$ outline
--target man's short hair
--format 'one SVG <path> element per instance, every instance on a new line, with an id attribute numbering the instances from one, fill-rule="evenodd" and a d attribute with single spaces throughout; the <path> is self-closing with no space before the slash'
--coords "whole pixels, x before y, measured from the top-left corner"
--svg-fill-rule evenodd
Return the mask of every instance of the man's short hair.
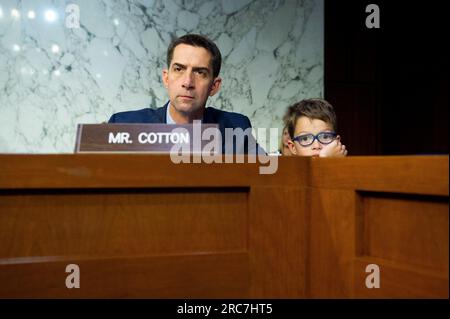
<path id="1" fill-rule="evenodd" d="M 167 53 L 167 65 L 169 69 L 172 60 L 175 47 L 181 44 L 184 44 L 196 47 L 201 47 L 207 50 L 211 54 L 212 58 L 212 66 L 214 79 L 218 76 L 220 72 L 222 59 L 220 51 L 216 44 L 205 36 L 200 35 L 196 34 L 187 34 L 172 41 L 168 48 Z"/>
<path id="2" fill-rule="evenodd" d="M 321 120 L 325 122 L 331 126 L 333 130 L 337 130 L 337 118 L 333 108 L 331 104 L 325 100 L 317 98 L 311 99 L 305 99 L 290 106 L 288 108 L 283 118 L 284 125 L 287 127 L 290 137 L 294 139 L 295 127 L 298 119 L 303 116 L 312 119 L 316 119 Z"/>

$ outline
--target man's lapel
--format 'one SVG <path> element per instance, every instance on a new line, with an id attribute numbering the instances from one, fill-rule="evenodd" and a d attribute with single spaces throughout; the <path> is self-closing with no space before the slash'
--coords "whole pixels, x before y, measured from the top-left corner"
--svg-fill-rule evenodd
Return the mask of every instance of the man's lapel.
<path id="1" fill-rule="evenodd" d="M 166 123 L 166 118 L 167 108 L 169 104 L 169 100 L 165 105 L 156 109 L 155 112 L 157 118 L 157 122 L 160 123 Z"/>
<path id="2" fill-rule="evenodd" d="M 214 113 L 210 107 L 206 107 L 204 111 L 203 116 L 202 123 L 216 123 L 216 120 L 214 116 Z"/>

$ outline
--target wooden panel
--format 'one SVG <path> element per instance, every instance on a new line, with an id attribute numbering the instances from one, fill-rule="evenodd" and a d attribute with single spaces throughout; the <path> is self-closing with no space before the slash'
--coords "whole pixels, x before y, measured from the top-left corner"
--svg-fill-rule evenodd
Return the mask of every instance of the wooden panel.
<path id="1" fill-rule="evenodd" d="M 0 156 L 0 284 L 0 296 L 68 296 L 66 289 L 59 286 L 66 273 L 60 273 L 60 268 L 70 262 L 80 263 L 85 278 L 96 283 L 87 290 L 70 292 L 76 296 L 107 297 L 215 297 L 292 298 L 311 297 L 315 298 L 448 296 L 448 289 L 443 288 L 448 281 L 448 156 L 412 157 L 350 157 L 342 159 L 280 158 L 276 175 L 259 175 L 259 164 L 173 164 L 167 156 L 104 155 Z M 382 285 L 388 289 L 371 292 L 361 286 L 361 267 L 368 261 L 375 261 L 368 254 L 384 257 L 376 260 L 383 269 Z"/>
<path id="2" fill-rule="evenodd" d="M 47 258 L 20 260 L 5 262 L 0 262 L 0 298 L 134 298 L 248 298 L 249 282 L 248 253 L 231 253 L 229 254 L 196 254 L 180 256 L 163 256 L 128 258 L 112 258 L 108 259 L 96 258 L 90 259 L 73 257 L 69 259 L 59 258 Z M 80 289 L 68 289 L 65 285 L 66 278 L 69 274 L 65 272 L 66 266 L 73 263 L 77 264 L 80 269 Z"/>
<path id="3" fill-rule="evenodd" d="M 448 214 L 448 197 L 400 196 L 393 194 L 363 194 L 363 198 L 364 230 L 365 234 L 363 253 L 367 256 L 382 258 L 386 260 L 422 267 L 430 267 L 448 274 L 449 247 L 448 228 L 449 223 Z"/>
<path id="4" fill-rule="evenodd" d="M 153 190 L 110 192 L 103 190 L 95 192 L 44 191 L 31 194 L 24 192 L 12 192 L 0 194 L 0 257 L 51 256 L 86 255 L 117 256 L 188 252 L 243 251 L 247 250 L 247 195 L 248 189 L 229 190 L 225 189 L 200 190 L 176 189 L 171 191 Z"/>
<path id="5" fill-rule="evenodd" d="M 113 188 L 136 187 L 184 187 L 191 186 L 195 187 L 210 186 L 216 184 L 223 186 L 248 186 L 248 181 L 244 178 L 238 178 L 230 172 L 238 173 L 240 177 L 252 176 L 252 170 L 257 171 L 258 167 L 254 165 L 247 166 L 243 164 L 217 164 L 201 165 L 193 163 L 175 164 L 168 155 L 120 154 L 84 154 L 68 155 L 0 155 L 0 184 L 0 188 L 71 188 L 88 187 L 93 188 L 106 187 Z M 199 167 L 203 174 L 199 174 Z"/>
<path id="6" fill-rule="evenodd" d="M 305 188 L 297 187 L 255 187 L 251 189 L 250 214 L 249 248 L 252 282 L 251 298 L 301 298 L 306 296 L 307 277 L 306 269 L 308 229 L 308 218 L 306 206 L 307 200 Z"/>
<path id="7" fill-rule="evenodd" d="M 415 267 L 410 267 L 380 259 L 366 257 L 356 259 L 354 265 L 354 281 L 355 297 L 362 298 L 449 298 L 449 284 L 448 273 L 441 273 L 424 269 L 419 270 Z M 380 272 L 380 288 L 367 288 L 365 284 L 366 277 L 370 274 L 365 272 L 366 267 L 370 264 L 375 264 L 379 266 Z"/>
<path id="8" fill-rule="evenodd" d="M 448 181 L 449 171 L 449 167 L 448 156 L 393 156 L 389 157 L 365 157 L 331 158 L 326 159 L 314 158 L 311 159 L 311 186 L 325 188 L 341 188 L 359 190 L 423 194 L 448 196 L 449 192 L 449 185 Z"/>
<path id="9" fill-rule="evenodd" d="M 356 203 L 355 192 L 346 190 L 311 189 L 308 197 L 311 213 L 309 245 L 309 254 L 310 258 L 309 263 L 310 277 L 309 296 L 313 298 L 342 298 L 351 296 L 353 289 L 353 260 L 356 252 L 355 239 L 356 226 L 355 221 Z"/>
<path id="10" fill-rule="evenodd" d="M 220 157 L 220 161 L 207 164 L 200 158 L 195 162 L 174 164 L 169 155 L 121 154 L 100 154 L 8 155 L 0 155 L 0 189 L 30 189 L 57 188 L 61 189 L 74 188 L 125 188 L 200 187 L 247 187 L 253 184 L 297 185 L 299 181 L 306 181 L 310 170 L 302 169 L 309 165 L 309 158 L 280 157 L 276 156 L 264 157 L 262 164 L 254 159 L 256 163 L 249 163 L 249 157 L 243 157 L 244 163 L 225 163 L 224 158 Z M 268 166 L 269 157 L 276 169 L 275 173 L 270 175 L 260 175 L 260 168 Z"/>

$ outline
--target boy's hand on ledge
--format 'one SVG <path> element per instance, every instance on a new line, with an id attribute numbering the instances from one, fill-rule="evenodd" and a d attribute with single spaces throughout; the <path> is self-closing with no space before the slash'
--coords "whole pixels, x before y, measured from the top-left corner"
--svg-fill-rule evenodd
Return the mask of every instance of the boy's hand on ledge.
<path id="1" fill-rule="evenodd" d="M 342 144 L 340 140 L 340 136 L 338 136 L 334 141 L 327 145 L 323 148 L 322 149 L 319 154 L 319 157 L 342 157 L 347 156 L 348 152 L 345 146 L 345 145 Z"/>

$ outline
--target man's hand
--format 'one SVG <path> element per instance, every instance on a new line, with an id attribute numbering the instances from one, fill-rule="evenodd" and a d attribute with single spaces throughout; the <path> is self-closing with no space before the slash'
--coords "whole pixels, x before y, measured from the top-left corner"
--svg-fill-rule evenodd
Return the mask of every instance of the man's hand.
<path id="1" fill-rule="evenodd" d="M 342 157 L 347 156 L 348 150 L 347 152 L 346 146 L 342 144 L 340 140 L 340 136 L 338 136 L 334 141 L 327 145 L 323 148 L 322 149 L 319 154 L 319 157 Z"/>

